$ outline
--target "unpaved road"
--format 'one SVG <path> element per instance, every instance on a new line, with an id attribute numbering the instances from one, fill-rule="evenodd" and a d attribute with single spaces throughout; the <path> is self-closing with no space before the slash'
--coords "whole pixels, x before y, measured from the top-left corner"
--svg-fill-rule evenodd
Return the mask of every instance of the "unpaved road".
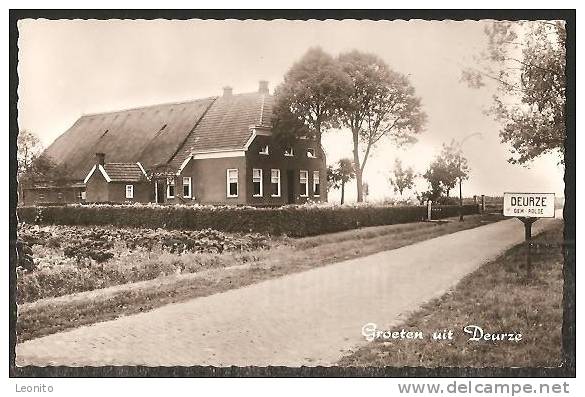
<path id="1" fill-rule="evenodd" d="M 256 366 L 278 365 L 293 366 L 332 365 L 351 349 L 366 343 L 360 332 L 364 324 L 372 322 L 385 330 L 397 325 L 406 314 L 430 299 L 439 296 L 465 276 L 512 246 L 523 241 L 525 229 L 517 219 L 512 219 L 439 237 L 397 249 L 334 264 L 210 296 L 170 305 L 150 311 L 27 341 L 16 346 L 17 365 L 65 365 L 69 366 L 132 365 L 167 366 L 173 365 Z M 552 222 L 544 219 L 533 224 L 533 233 L 537 234 Z"/>

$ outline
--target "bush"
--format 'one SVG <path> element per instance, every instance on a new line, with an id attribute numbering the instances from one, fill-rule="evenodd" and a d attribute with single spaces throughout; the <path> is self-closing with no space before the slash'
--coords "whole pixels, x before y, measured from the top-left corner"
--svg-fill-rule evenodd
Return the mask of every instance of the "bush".
<path id="1" fill-rule="evenodd" d="M 63 249 L 63 252 L 66 257 L 76 258 L 78 262 L 86 258 L 95 260 L 96 262 L 101 263 L 110 259 L 115 255 L 109 249 L 113 248 L 113 244 L 107 242 L 95 240 L 73 240 L 66 245 Z"/>
<path id="2" fill-rule="evenodd" d="M 111 225 L 119 227 L 157 228 L 191 230 L 213 229 L 228 232 L 253 232 L 265 234 L 301 237 L 336 232 L 369 226 L 377 226 L 420 221 L 426 219 L 427 210 L 425 206 L 405 206 L 401 207 L 360 205 L 356 206 L 289 206 L 274 208 L 191 206 L 125 205 L 111 205 L 75 206 L 21 207 L 17 210 L 20 221 L 28 223 L 69 225 Z M 433 219 L 456 216 L 458 212 L 458 206 L 438 206 L 433 209 Z M 465 205 L 464 214 L 478 213 L 478 205 Z"/>
<path id="3" fill-rule="evenodd" d="M 17 268 L 21 268 L 25 271 L 30 272 L 36 270 L 36 264 L 33 259 L 33 253 L 30 245 L 23 241 L 17 240 L 16 244 L 17 256 Z"/>

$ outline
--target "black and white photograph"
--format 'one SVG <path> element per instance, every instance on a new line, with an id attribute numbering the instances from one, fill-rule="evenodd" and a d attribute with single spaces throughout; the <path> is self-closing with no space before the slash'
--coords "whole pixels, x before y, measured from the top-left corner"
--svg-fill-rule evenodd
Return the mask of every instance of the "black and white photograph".
<path id="1" fill-rule="evenodd" d="M 301 18 L 263 15 L 213 17 L 126 16 L 66 17 L 31 11 L 14 15 L 11 108 L 11 153 L 16 167 L 9 187 L 15 198 L 11 263 L 12 375 L 45 376 L 54 368 L 78 369 L 121 368 L 203 368 L 195 376 L 231 368 L 258 368 L 238 376 L 271 376 L 270 367 L 289 368 L 293 376 L 365 376 L 419 376 L 443 368 L 449 376 L 575 376 L 575 147 L 567 141 L 575 136 L 574 85 L 574 10 L 531 13 L 527 10 L 504 17 L 393 17 L 390 11 L 375 20 L 350 14 Z"/>

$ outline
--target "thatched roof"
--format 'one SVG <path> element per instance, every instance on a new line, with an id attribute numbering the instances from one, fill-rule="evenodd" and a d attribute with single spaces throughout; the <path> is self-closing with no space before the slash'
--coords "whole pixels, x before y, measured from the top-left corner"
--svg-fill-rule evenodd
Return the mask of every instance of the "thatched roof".
<path id="1" fill-rule="evenodd" d="M 187 102 L 157 105 L 121 111 L 83 116 L 45 151 L 74 180 L 83 180 L 95 163 L 95 153 L 100 152 L 105 153 L 107 163 L 133 163 L 140 162 L 145 169 L 149 170 L 166 165 L 172 169 L 178 169 L 183 161 L 193 152 L 206 152 L 220 150 L 242 150 L 252 134 L 249 127 L 261 125 L 269 126 L 271 121 L 273 97 L 265 92 L 250 93 L 202 99 Z"/>
<path id="2" fill-rule="evenodd" d="M 57 139 L 45 151 L 58 165 L 67 170 L 70 178 L 82 181 L 95 163 L 95 152 L 104 152 L 108 162 L 134 163 L 139 162 L 146 168 L 155 164 L 168 162 L 179 149 L 197 122 L 213 102 L 214 98 L 208 98 L 188 102 L 158 105 L 121 111 L 83 116 L 75 122 L 73 126 Z"/>

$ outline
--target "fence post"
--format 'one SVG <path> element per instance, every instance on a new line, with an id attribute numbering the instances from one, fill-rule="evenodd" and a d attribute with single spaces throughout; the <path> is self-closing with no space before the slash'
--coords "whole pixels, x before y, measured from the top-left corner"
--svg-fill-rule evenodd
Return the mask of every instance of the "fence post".
<path id="1" fill-rule="evenodd" d="M 484 213 L 485 211 L 485 195 L 482 194 L 481 197 L 481 213 Z"/>
<path id="2" fill-rule="evenodd" d="M 432 220 L 432 202 L 431 200 L 427 200 L 427 220 L 430 221 Z"/>

